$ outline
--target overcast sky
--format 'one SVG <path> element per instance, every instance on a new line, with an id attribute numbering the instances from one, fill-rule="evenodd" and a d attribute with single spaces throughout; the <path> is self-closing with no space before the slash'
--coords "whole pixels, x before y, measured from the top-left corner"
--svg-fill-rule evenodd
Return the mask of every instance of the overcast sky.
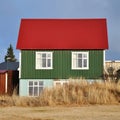
<path id="1" fill-rule="evenodd" d="M 21 18 L 106 18 L 107 20 L 108 33 L 109 43 L 109 50 L 107 50 L 106 55 L 106 59 L 109 60 L 119 60 L 120 58 L 120 0 L 0 0 L 0 62 L 4 62 L 4 56 L 6 55 L 7 49 L 11 43 L 14 49 L 15 55 L 18 59 L 18 55 L 19 51 L 17 49 L 16 51 L 16 46 L 18 34 L 20 23 Z"/>

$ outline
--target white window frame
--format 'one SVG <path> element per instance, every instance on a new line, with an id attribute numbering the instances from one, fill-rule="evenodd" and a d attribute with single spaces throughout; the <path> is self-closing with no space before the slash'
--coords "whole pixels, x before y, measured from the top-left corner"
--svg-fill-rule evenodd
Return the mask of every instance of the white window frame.
<path id="1" fill-rule="evenodd" d="M 30 80 L 28 81 L 28 96 L 32 97 L 36 97 L 41 95 L 40 94 L 42 91 L 44 87 L 44 82 L 42 81 Z M 30 89 L 29 88 L 32 87 L 33 88 L 32 90 L 32 94 L 31 96 L 29 91 Z M 38 95 L 35 95 L 35 91 L 34 93 L 35 87 L 37 87 L 37 92 L 36 90 L 37 94 Z M 43 82 L 43 85 L 40 85 L 39 82 Z M 32 82 L 33 84 L 34 85 L 30 85 L 29 83 Z M 37 85 L 35 85 L 35 82 L 37 82 Z M 42 88 L 42 90 L 40 92 L 40 88 Z"/>
<path id="2" fill-rule="evenodd" d="M 43 52 L 40 51 L 38 52 L 36 52 L 36 58 L 35 56 L 36 62 L 36 69 L 45 69 L 50 70 L 48 69 L 53 69 L 53 52 L 48 52 L 44 51 L 46 52 L 41 51 Z M 43 59 L 41 58 L 40 58 L 40 54 L 46 54 L 47 56 L 46 61 L 47 62 L 49 62 L 47 60 L 50 59 L 51 61 L 51 66 L 50 67 L 46 66 L 47 67 L 42 67 L 42 62 L 40 66 L 40 59 Z M 49 53 L 51 57 L 49 58 L 48 59 L 48 55 Z M 47 63 L 46 63 L 46 64 L 47 64 Z"/>
<path id="3" fill-rule="evenodd" d="M 72 52 L 72 54 L 71 63 L 72 61 L 71 66 L 72 64 L 71 68 L 72 66 L 72 70 L 88 70 L 89 68 L 89 52 L 88 51 L 84 52 L 83 52 L 75 51 L 77 52 Z M 79 67 L 75 66 L 74 60 L 74 56 L 73 58 L 74 54 L 83 54 L 81 55 L 86 54 L 87 58 L 86 57 L 87 61 L 87 66 L 85 68 L 84 66 L 83 63 L 84 65 L 84 59 L 86 58 L 82 58 L 82 64 L 83 66 L 82 67 Z M 76 59 L 78 59 L 77 57 Z"/>

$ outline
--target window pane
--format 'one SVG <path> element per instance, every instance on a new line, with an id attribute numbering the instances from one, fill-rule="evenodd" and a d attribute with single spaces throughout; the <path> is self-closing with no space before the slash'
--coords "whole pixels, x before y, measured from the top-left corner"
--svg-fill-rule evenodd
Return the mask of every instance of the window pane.
<path id="1" fill-rule="evenodd" d="M 43 87 L 39 87 L 39 96 L 40 94 L 43 90 Z"/>
<path id="2" fill-rule="evenodd" d="M 64 85 L 62 86 L 67 87 L 68 85 L 68 83 L 66 82 L 62 84 Z"/>
<path id="3" fill-rule="evenodd" d="M 82 59 L 82 54 L 79 53 L 78 55 L 79 56 L 77 57 Z"/>
<path id="4" fill-rule="evenodd" d="M 29 96 L 33 96 L 33 87 L 29 87 Z"/>
<path id="5" fill-rule="evenodd" d="M 42 53 L 42 58 L 46 58 L 46 53 Z"/>
<path id="6" fill-rule="evenodd" d="M 36 57 L 36 67 L 38 70 L 41 66 L 42 68 L 42 60 L 41 62 L 42 58 L 42 54 L 37 52 Z"/>
<path id="7" fill-rule="evenodd" d="M 41 54 L 40 53 L 36 53 L 36 58 L 40 59 L 41 58 Z"/>
<path id="8" fill-rule="evenodd" d="M 87 54 L 83 54 L 83 58 L 87 58 Z"/>
<path id="9" fill-rule="evenodd" d="M 87 67 L 87 59 L 84 59 L 84 67 Z"/>
<path id="10" fill-rule="evenodd" d="M 41 68 L 42 66 L 42 58 L 41 60 L 40 58 L 38 66 L 39 65 Z"/>
<path id="11" fill-rule="evenodd" d="M 29 86 L 33 86 L 33 81 L 29 81 Z"/>
<path id="12" fill-rule="evenodd" d="M 49 52 L 47 55 L 48 58 L 51 58 L 51 54 Z"/>
<path id="13" fill-rule="evenodd" d="M 38 82 L 34 82 L 34 85 L 38 85 Z"/>
<path id="14" fill-rule="evenodd" d="M 34 96 L 38 96 L 38 87 L 34 87 Z"/>
<path id="15" fill-rule="evenodd" d="M 46 59 L 42 59 L 42 67 L 46 67 Z"/>
<path id="16" fill-rule="evenodd" d="M 77 59 L 77 54 L 75 53 L 73 53 L 72 56 L 73 59 Z"/>
<path id="17" fill-rule="evenodd" d="M 76 68 L 77 66 L 77 60 L 75 59 L 73 59 L 73 68 Z"/>
<path id="18" fill-rule="evenodd" d="M 59 82 L 57 82 L 56 85 L 56 87 L 61 87 L 61 83 Z"/>
<path id="19" fill-rule="evenodd" d="M 43 86 L 43 81 L 39 81 L 39 86 Z"/>
<path id="20" fill-rule="evenodd" d="M 76 67 L 82 67 L 82 59 L 78 59 L 78 66 Z"/>
<path id="21" fill-rule="evenodd" d="M 51 59 L 48 59 L 47 62 L 47 67 L 51 67 Z"/>

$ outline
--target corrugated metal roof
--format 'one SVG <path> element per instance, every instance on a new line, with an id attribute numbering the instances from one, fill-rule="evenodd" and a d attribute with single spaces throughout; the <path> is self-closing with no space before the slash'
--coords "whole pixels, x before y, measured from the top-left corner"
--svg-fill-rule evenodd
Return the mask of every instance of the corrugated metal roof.
<path id="1" fill-rule="evenodd" d="M 21 22 L 20 28 L 17 45 L 17 49 L 108 49 L 108 45 L 107 26 L 106 19 L 22 19 Z"/>
<path id="2" fill-rule="evenodd" d="M 4 70 L 0 70 L 0 73 L 6 73 L 8 71 Z"/>
<path id="3" fill-rule="evenodd" d="M 0 70 L 17 70 L 19 66 L 19 62 L 2 62 L 4 63 L 0 63 Z"/>

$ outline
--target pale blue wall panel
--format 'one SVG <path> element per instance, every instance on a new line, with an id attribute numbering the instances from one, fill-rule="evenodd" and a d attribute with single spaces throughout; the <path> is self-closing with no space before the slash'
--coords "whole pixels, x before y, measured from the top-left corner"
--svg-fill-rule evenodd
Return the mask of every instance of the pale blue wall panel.
<path id="1" fill-rule="evenodd" d="M 28 96 L 28 80 L 26 80 L 22 79 L 21 81 L 20 79 L 20 83 L 19 86 L 20 84 L 19 89 L 19 95 L 22 96 Z"/>
<path id="2" fill-rule="evenodd" d="M 45 85 L 42 87 L 47 88 L 53 87 L 53 79 L 20 79 L 19 93 L 20 96 L 29 96 L 28 90 L 29 82 L 30 81 L 43 81 L 43 85 Z"/>

